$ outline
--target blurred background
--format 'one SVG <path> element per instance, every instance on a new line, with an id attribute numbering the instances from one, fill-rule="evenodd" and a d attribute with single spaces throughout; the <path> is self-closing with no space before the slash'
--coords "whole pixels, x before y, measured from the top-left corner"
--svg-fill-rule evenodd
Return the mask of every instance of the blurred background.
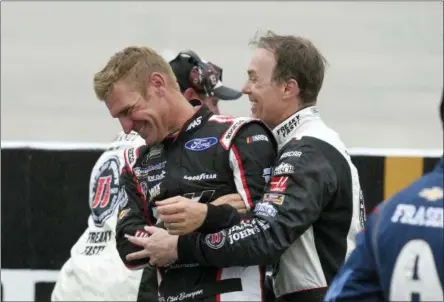
<path id="1" fill-rule="evenodd" d="M 310 38 L 323 53 L 330 63 L 319 99 L 321 113 L 330 126 L 339 132 L 348 147 L 394 148 L 442 148 L 442 134 L 437 109 L 443 85 L 443 2 L 291 2 L 193 1 L 101 2 L 83 1 L 43 2 L 2 2 L 1 17 L 1 140 L 41 141 L 109 142 L 120 128 L 118 121 L 110 118 L 104 104 L 96 100 L 92 86 L 93 74 L 101 68 L 114 53 L 129 45 L 148 45 L 161 52 L 174 52 L 189 48 L 224 68 L 224 83 L 240 88 L 246 78 L 246 68 L 252 53 L 248 43 L 258 30 L 264 31 L 270 29 L 278 33 L 300 35 Z M 243 97 L 240 101 L 221 103 L 224 113 L 235 115 L 250 115 L 247 98 Z"/>

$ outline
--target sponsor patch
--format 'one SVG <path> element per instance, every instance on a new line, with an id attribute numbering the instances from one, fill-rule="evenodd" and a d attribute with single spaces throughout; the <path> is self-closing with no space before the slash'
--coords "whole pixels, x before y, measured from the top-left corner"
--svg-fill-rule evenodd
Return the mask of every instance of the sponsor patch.
<path id="1" fill-rule="evenodd" d="M 241 129 L 243 125 L 253 121 L 253 119 L 249 118 L 234 118 L 231 125 L 228 128 L 222 136 L 220 142 L 221 140 L 221 145 L 227 150 L 231 147 L 231 143 L 233 138 L 236 136 L 237 132 Z"/>
<path id="2" fill-rule="evenodd" d="M 427 188 L 423 189 L 419 194 L 419 196 L 429 201 L 435 202 L 435 201 L 443 199 L 443 194 L 444 196 L 443 189 L 437 186 L 429 188 Z"/>
<path id="3" fill-rule="evenodd" d="M 149 175 L 147 178 L 148 182 L 154 182 L 164 179 L 166 175 L 166 171 L 162 171 L 160 174 L 154 175 Z"/>
<path id="4" fill-rule="evenodd" d="M 147 172 L 150 172 L 156 170 L 164 169 L 166 167 L 167 161 L 164 161 L 157 164 L 151 165 L 150 165 L 146 167 Z"/>
<path id="5" fill-rule="evenodd" d="M 197 138 L 189 141 L 185 144 L 185 148 L 191 151 L 202 151 L 206 150 L 210 148 L 218 143 L 218 139 L 215 137 L 209 137 L 205 138 Z"/>
<path id="6" fill-rule="evenodd" d="M 259 202 L 261 203 L 257 203 L 254 208 L 254 211 L 256 214 L 265 218 L 274 218 L 277 214 L 278 211 L 268 202 Z"/>
<path id="7" fill-rule="evenodd" d="M 226 240 L 226 232 L 224 231 L 219 231 L 221 232 L 206 235 L 205 240 L 206 244 L 211 248 L 214 249 L 218 249 L 222 247 L 225 244 Z"/>
<path id="8" fill-rule="evenodd" d="M 201 124 L 202 116 L 200 116 L 198 117 L 190 123 L 187 129 L 185 130 L 188 131 L 200 125 Z"/>
<path id="9" fill-rule="evenodd" d="M 269 168 L 265 168 L 263 171 L 263 176 L 266 184 L 268 184 L 270 180 L 271 174 L 271 167 Z"/>
<path id="10" fill-rule="evenodd" d="M 303 152 L 297 151 L 289 151 L 284 153 L 280 156 L 281 160 L 282 158 L 293 157 L 301 157 L 302 153 Z"/>
<path id="11" fill-rule="evenodd" d="M 150 148 L 147 158 L 142 163 L 142 165 L 147 164 L 147 160 L 156 158 L 161 156 L 162 152 L 163 152 L 164 146 L 160 144 L 159 144 Z"/>
<path id="12" fill-rule="evenodd" d="M 277 134 L 285 138 L 288 135 L 298 126 L 300 121 L 300 117 L 298 113 L 297 115 L 292 118 L 283 125 L 277 130 Z"/>
<path id="13" fill-rule="evenodd" d="M 135 175 L 137 178 L 141 178 L 147 176 L 149 172 L 146 168 L 136 167 L 133 170 Z"/>
<path id="14" fill-rule="evenodd" d="M 272 192 L 278 192 L 282 193 L 286 191 L 287 186 L 288 176 L 274 176 L 271 178 L 269 191 Z"/>
<path id="15" fill-rule="evenodd" d="M 211 174 L 201 173 L 203 174 L 193 176 L 189 176 L 185 175 L 183 178 L 186 180 L 193 181 L 210 180 L 216 179 L 217 178 L 217 174 Z"/>
<path id="16" fill-rule="evenodd" d="M 264 193 L 263 201 L 266 202 L 270 202 L 278 205 L 282 205 L 284 201 L 285 197 L 285 195 L 277 193 L 266 193 L 265 195 Z"/>
<path id="17" fill-rule="evenodd" d="M 228 236 L 227 238 L 230 245 L 238 241 L 254 235 L 260 233 L 259 220 L 247 221 L 244 220 L 239 224 L 232 227 L 228 230 Z"/>
<path id="18" fill-rule="evenodd" d="M 246 138 L 246 142 L 249 144 L 250 143 L 261 141 L 266 141 L 268 142 L 269 140 L 267 136 L 262 134 L 257 135 L 251 136 Z"/>
<path id="19" fill-rule="evenodd" d="M 94 223 L 98 227 L 102 227 L 105 221 L 110 217 L 115 214 L 115 210 L 119 207 L 119 192 L 120 188 L 119 184 L 120 174 L 119 167 L 120 165 L 118 157 L 111 157 L 102 164 L 98 170 L 94 170 L 93 173 L 90 195 L 90 203 L 91 213 Z"/>
<path id="20" fill-rule="evenodd" d="M 120 211 L 118 218 L 120 220 L 127 216 L 131 209 L 124 209 Z"/>
<path id="21" fill-rule="evenodd" d="M 160 188 L 161 183 L 159 183 L 155 185 L 149 189 L 149 201 L 150 201 L 156 197 L 159 196 L 161 191 Z"/>
<path id="22" fill-rule="evenodd" d="M 294 171 L 294 166 L 290 164 L 286 163 L 281 163 L 276 167 L 274 168 L 273 173 L 274 177 L 276 175 L 281 175 L 292 174 Z"/>

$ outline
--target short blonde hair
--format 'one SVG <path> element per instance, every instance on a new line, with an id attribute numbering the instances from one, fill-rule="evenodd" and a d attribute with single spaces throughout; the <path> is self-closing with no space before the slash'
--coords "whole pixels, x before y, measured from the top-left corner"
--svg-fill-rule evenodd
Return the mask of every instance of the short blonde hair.
<path id="1" fill-rule="evenodd" d="M 94 79 L 94 88 L 97 98 L 102 101 L 106 100 L 115 83 L 122 79 L 126 81 L 141 93 L 144 95 L 146 88 L 146 81 L 150 74 L 154 72 L 159 72 L 167 76 L 167 80 L 177 89 L 179 89 L 175 75 L 168 62 L 165 61 L 162 56 L 152 49 L 148 47 L 143 47 L 131 46 L 113 55 L 103 69 L 95 74 Z"/>

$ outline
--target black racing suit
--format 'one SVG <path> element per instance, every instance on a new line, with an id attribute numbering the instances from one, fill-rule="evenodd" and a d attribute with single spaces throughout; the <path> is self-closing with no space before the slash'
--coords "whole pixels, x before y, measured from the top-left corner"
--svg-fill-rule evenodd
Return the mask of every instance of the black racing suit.
<path id="1" fill-rule="evenodd" d="M 122 189 L 127 195 L 128 201 L 121 209 L 116 234 L 117 248 L 124 263 L 129 268 L 138 269 L 148 265 L 148 259 L 129 261 L 125 260 L 125 256 L 141 249 L 129 243 L 123 235 L 128 234 L 145 237 L 144 225 L 154 225 L 159 221 L 154 202 L 179 195 L 187 197 L 195 201 L 208 203 L 224 195 L 238 192 L 245 202 L 247 209 L 253 208 L 256 201 L 261 198 L 272 165 L 275 159 L 277 146 L 271 131 L 260 121 L 248 118 L 234 118 L 212 114 L 206 107 L 202 106 L 184 126 L 177 136 L 166 138 L 161 144 L 137 149 L 128 149 L 125 156 L 127 163 L 121 178 Z M 197 264 L 185 264 L 178 261 L 165 269 L 159 269 L 160 276 L 159 300 L 172 301 L 223 301 L 227 300 L 248 301 L 261 299 L 261 284 L 263 277 L 261 267 L 236 267 L 224 269 L 207 267 L 202 267 Z M 205 233 L 214 232 L 238 223 L 240 218 L 236 211 L 230 214 L 233 207 L 227 205 L 211 206 L 219 215 L 228 218 L 216 225 L 208 223 L 197 231 Z M 208 239 L 208 244 L 216 248 L 224 242 L 216 235 Z"/>
<path id="2" fill-rule="evenodd" d="M 217 234 L 225 242 L 216 249 L 207 242 L 214 234 L 205 235 L 194 233 L 179 237 L 178 246 L 179 261 L 204 265 L 223 267 L 238 265 L 274 264 L 273 277 L 274 292 L 279 301 L 322 301 L 327 287 L 347 256 L 355 246 L 355 235 L 362 228 L 365 217 L 364 205 L 359 183 L 358 173 L 337 134 L 325 125 L 320 118 L 316 107 L 308 107 L 294 114 L 273 130 L 279 145 L 279 153 L 263 198 L 254 208 L 254 218 L 242 226 L 234 226 Z M 214 217 L 211 209 L 206 216 Z"/>

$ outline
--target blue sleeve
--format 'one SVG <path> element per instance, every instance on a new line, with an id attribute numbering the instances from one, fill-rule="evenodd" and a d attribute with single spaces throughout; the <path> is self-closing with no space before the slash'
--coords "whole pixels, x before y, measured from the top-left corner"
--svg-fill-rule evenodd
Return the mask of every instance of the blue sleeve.
<path id="1" fill-rule="evenodd" d="M 383 296 L 378 275 L 377 265 L 373 254 L 372 235 L 372 226 L 374 226 L 375 214 L 372 214 L 373 217 L 369 217 L 367 223 L 367 228 L 356 236 L 356 247 L 350 255 L 334 279 L 325 297 L 325 302 L 354 301 L 366 302 L 383 301 Z"/>

